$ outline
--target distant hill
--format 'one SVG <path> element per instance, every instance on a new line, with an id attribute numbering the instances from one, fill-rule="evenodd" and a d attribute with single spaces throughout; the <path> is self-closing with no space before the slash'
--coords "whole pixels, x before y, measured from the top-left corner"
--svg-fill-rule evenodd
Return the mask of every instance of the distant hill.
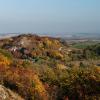
<path id="1" fill-rule="evenodd" d="M 86 38 L 91 39 L 100 39 L 100 33 L 31 33 L 32 34 L 36 34 L 42 36 L 47 36 L 54 37 L 58 37 L 68 39 L 82 39 Z M 5 38 L 9 37 L 16 36 L 23 34 L 23 33 L 4 33 L 0 33 L 0 38 Z M 30 34 L 28 33 L 24 33 L 25 34 Z"/>

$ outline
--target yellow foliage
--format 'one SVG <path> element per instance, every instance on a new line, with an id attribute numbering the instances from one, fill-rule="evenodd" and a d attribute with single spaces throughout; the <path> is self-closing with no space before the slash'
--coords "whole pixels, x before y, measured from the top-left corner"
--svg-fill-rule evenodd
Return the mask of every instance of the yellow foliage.
<path id="1" fill-rule="evenodd" d="M 43 100 L 47 100 L 47 95 L 45 94 L 47 94 L 45 89 L 43 85 L 40 81 L 38 76 L 36 75 L 34 75 L 34 80 L 35 84 L 36 84 L 35 89 L 40 95 L 42 98 L 43 96 Z M 44 99 L 44 97 L 45 97 L 45 98 Z"/>
<path id="2" fill-rule="evenodd" d="M 44 41 L 48 47 L 52 45 L 52 41 L 51 41 L 47 38 L 46 37 Z"/>
<path id="3" fill-rule="evenodd" d="M 11 60 L 6 57 L 2 54 L 0 52 L 0 65 L 5 66 L 9 66 L 11 64 Z"/>
<path id="4" fill-rule="evenodd" d="M 51 50 L 49 53 L 50 56 L 55 58 L 62 59 L 63 59 L 63 56 L 59 51 L 55 50 Z"/>
<path id="5" fill-rule="evenodd" d="M 56 67 L 57 65 L 57 69 L 66 69 L 66 66 L 62 64 L 57 64 Z"/>

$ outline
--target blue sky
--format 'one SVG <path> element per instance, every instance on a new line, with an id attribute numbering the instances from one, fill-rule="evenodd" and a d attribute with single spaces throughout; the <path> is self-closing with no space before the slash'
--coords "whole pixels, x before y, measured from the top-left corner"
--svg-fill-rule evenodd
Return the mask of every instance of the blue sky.
<path id="1" fill-rule="evenodd" d="M 9 33 L 16 32 L 14 33 L 22 32 L 26 32 L 45 33 L 85 33 L 100 33 L 100 0 L 0 0 L 0 33 Z"/>

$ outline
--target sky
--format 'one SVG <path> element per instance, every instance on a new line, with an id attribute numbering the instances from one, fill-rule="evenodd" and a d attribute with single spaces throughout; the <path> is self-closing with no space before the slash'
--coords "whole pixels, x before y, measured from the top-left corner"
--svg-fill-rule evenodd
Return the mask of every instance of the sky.
<path id="1" fill-rule="evenodd" d="M 0 0 L 0 33 L 25 33 L 29 32 L 36 33 L 67 33 L 100 33 L 100 0 Z"/>

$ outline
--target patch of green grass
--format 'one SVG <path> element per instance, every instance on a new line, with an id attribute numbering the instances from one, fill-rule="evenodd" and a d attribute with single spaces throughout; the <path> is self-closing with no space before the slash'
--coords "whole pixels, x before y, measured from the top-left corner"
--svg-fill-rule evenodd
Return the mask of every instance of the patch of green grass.
<path id="1" fill-rule="evenodd" d="M 77 43 L 72 45 L 73 48 L 83 49 L 88 47 L 89 46 L 95 45 L 99 43 L 98 42 L 86 41 L 88 42 Z"/>
<path id="2" fill-rule="evenodd" d="M 77 44 L 75 44 L 71 47 L 82 49 L 87 47 L 87 45 L 79 43 Z"/>

